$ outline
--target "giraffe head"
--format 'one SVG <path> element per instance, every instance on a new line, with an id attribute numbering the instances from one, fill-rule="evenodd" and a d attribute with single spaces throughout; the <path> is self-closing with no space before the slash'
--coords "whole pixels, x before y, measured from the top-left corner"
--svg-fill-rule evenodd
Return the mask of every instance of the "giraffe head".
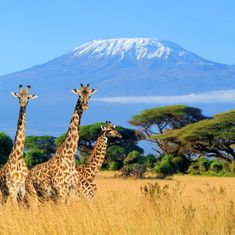
<path id="1" fill-rule="evenodd" d="M 103 126 L 101 126 L 102 133 L 105 133 L 106 137 L 111 137 L 122 138 L 122 136 L 116 129 L 116 125 L 113 125 L 110 121 L 106 121 L 106 124 Z"/>
<path id="2" fill-rule="evenodd" d="M 35 99 L 39 96 L 33 95 L 29 95 L 29 91 L 30 87 L 29 85 L 25 88 L 27 89 L 23 89 L 23 86 L 21 85 L 19 85 L 19 93 L 15 92 L 10 93 L 15 97 L 19 99 L 20 106 L 22 107 L 26 107 L 28 103 L 29 99 Z"/>
<path id="3" fill-rule="evenodd" d="M 87 110 L 88 108 L 88 101 L 91 95 L 95 93 L 96 91 L 96 89 L 91 89 L 89 88 L 89 84 L 86 85 L 88 86 L 83 86 L 83 85 L 82 83 L 80 89 L 73 89 L 72 91 L 73 93 L 78 95 L 80 100 L 81 104 L 83 110 Z"/>

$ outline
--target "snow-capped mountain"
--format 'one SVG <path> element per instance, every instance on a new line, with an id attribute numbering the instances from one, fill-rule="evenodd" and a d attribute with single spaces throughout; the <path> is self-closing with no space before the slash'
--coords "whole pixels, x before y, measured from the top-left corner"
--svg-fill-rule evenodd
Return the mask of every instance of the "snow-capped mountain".
<path id="1" fill-rule="evenodd" d="M 90 83 L 91 87 L 96 87 L 98 91 L 94 98 L 105 98 L 112 97 L 112 100 L 119 100 L 114 97 L 136 97 L 140 96 L 142 101 L 145 96 L 157 97 L 175 97 L 176 102 L 178 97 L 191 94 L 210 94 L 211 91 L 218 91 L 223 90 L 224 95 L 227 89 L 231 91 L 235 90 L 235 66 L 216 63 L 202 58 L 191 52 L 172 42 L 157 39 L 147 38 L 123 38 L 119 39 L 96 40 L 83 44 L 70 52 L 43 64 L 32 67 L 23 71 L 17 72 L 0 77 L 0 104 L 5 112 L 1 115 L 0 130 L 12 126 L 9 122 L 14 115 L 16 103 L 9 95 L 10 92 L 18 88 L 18 84 L 32 85 L 33 91 L 39 95 L 39 99 L 32 104 L 32 112 L 34 124 L 29 124 L 32 133 L 38 133 L 38 129 L 44 133 L 50 133 L 48 130 L 54 131 L 51 133 L 65 131 L 76 98 L 69 92 L 73 88 L 79 88 L 80 83 Z M 107 120 L 115 120 L 122 124 L 127 122 L 131 115 L 143 110 L 161 103 L 145 105 L 149 102 L 138 104 L 132 103 L 135 99 L 131 98 L 131 104 L 117 103 L 91 102 L 90 107 L 84 118 L 85 123 Z M 204 106 L 211 112 L 218 112 L 224 110 L 227 106 L 223 104 L 216 105 Z M 153 100 L 162 100 L 162 98 L 154 98 Z"/>
<path id="2" fill-rule="evenodd" d="M 73 55 L 75 58 L 84 57 L 91 59 L 106 59 L 115 58 L 120 61 L 123 60 L 135 61 L 142 60 L 166 60 L 171 63 L 181 64 L 182 63 L 197 63 L 210 64 L 210 62 L 205 60 L 194 54 L 189 52 L 178 45 L 174 43 L 157 39 L 143 38 L 123 38 L 119 39 L 99 40 L 91 41 L 77 48 L 73 51 Z"/>

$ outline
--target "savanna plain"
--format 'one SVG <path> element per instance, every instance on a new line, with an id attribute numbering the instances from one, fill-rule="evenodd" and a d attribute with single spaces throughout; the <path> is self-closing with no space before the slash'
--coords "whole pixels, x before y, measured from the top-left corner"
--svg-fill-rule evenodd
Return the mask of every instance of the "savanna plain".
<path id="1" fill-rule="evenodd" d="M 98 189 L 96 197 L 90 201 L 83 199 L 76 201 L 71 199 L 66 205 L 45 203 L 36 208 L 25 209 L 9 204 L 0 208 L 0 234 L 92 234 L 158 234 L 165 235 L 198 234 L 202 235 L 207 234 L 219 235 L 228 234 L 235 234 L 235 178 L 229 177 L 178 176 L 175 176 L 167 180 L 151 179 L 132 179 L 114 178 L 114 172 L 100 172 L 97 178 L 97 183 Z"/>

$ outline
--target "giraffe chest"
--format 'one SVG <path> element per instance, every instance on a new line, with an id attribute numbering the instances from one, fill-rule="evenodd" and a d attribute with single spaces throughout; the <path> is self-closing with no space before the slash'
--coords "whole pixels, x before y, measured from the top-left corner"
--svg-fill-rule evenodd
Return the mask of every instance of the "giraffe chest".
<path id="1" fill-rule="evenodd" d="M 4 171 L 3 173 L 6 177 L 8 179 L 14 180 L 18 182 L 18 181 L 20 182 L 24 181 L 28 174 L 28 170 L 24 162 L 19 161 L 14 164 L 11 164 L 9 161 L 4 167 Z"/>
<path id="2" fill-rule="evenodd" d="M 11 179 L 16 182 L 24 182 L 28 174 L 28 169 L 26 168 L 22 168 L 24 167 L 20 168 L 16 167 L 17 168 L 12 168 L 10 172 L 9 173 Z"/>

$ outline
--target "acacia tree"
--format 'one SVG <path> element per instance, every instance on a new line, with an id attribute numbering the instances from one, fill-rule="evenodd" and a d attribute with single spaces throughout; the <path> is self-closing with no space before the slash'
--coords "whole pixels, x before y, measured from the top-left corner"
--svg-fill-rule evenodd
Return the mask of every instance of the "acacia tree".
<path id="1" fill-rule="evenodd" d="M 167 141 L 173 152 L 175 148 L 176 149 L 183 154 L 194 154 L 198 156 L 216 157 L 230 162 L 235 160 L 235 152 L 234 148 L 235 142 L 235 110 L 215 115 L 212 119 L 207 120 L 203 120 L 199 122 L 192 124 L 186 126 L 178 130 L 173 130 L 167 133 L 161 135 L 157 135 L 152 138 L 159 140 Z"/>
<path id="2" fill-rule="evenodd" d="M 175 105 L 173 106 L 167 106 L 150 109 L 146 110 L 142 112 L 138 115 L 132 117 L 132 118 L 129 122 L 131 125 L 139 127 L 139 131 L 146 140 L 156 143 L 157 147 L 156 151 L 161 155 L 169 152 L 169 147 L 164 140 L 150 138 L 154 135 L 158 134 L 162 134 L 172 129 L 178 129 L 183 127 L 191 123 L 197 122 L 201 120 L 206 118 L 202 113 L 200 109 L 183 105 Z"/>

